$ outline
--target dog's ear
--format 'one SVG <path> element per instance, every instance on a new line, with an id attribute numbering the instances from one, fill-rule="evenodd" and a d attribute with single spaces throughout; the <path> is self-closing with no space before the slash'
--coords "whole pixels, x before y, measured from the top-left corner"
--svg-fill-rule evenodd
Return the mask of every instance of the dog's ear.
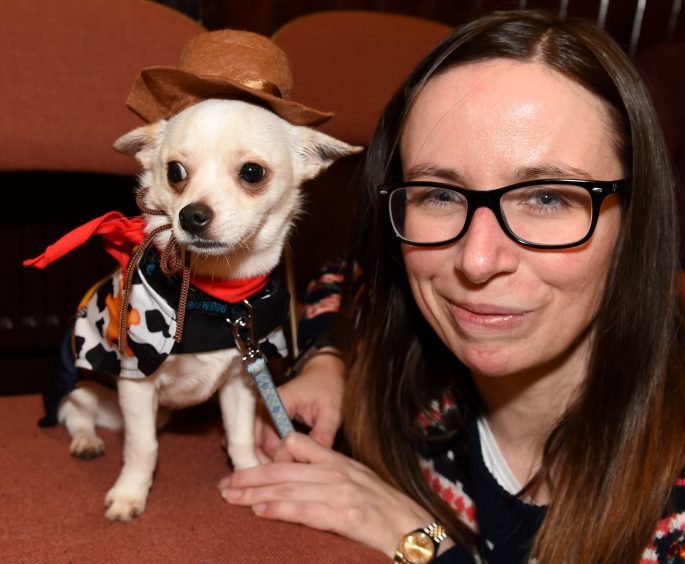
<path id="1" fill-rule="evenodd" d="M 302 166 L 303 180 L 312 179 L 340 158 L 361 152 L 365 147 L 359 146 L 353 146 L 330 136 L 310 128 L 297 126 L 293 128 L 298 138 L 296 157 Z"/>
<path id="2" fill-rule="evenodd" d="M 114 149 L 122 153 L 134 156 L 145 167 L 149 163 L 151 155 L 158 148 L 166 123 L 165 119 L 151 124 L 137 128 L 123 135 L 115 141 L 113 145 Z"/>

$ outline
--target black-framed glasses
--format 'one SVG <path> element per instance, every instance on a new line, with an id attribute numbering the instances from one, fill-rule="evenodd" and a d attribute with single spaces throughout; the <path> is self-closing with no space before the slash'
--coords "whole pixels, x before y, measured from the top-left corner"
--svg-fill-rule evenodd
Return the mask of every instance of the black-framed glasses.
<path id="1" fill-rule="evenodd" d="M 529 247 L 545 249 L 560 249 L 578 246 L 587 241 L 594 232 L 602 202 L 609 195 L 625 191 L 627 183 L 625 179 L 610 181 L 567 179 L 542 179 L 522 182 L 497 189 L 483 191 L 467 189 L 439 182 L 425 181 L 404 182 L 380 187 L 380 194 L 387 198 L 391 223 L 398 238 L 408 244 L 427 247 L 444 245 L 456 241 L 466 233 L 476 209 L 487 206 L 494 213 L 502 229 L 512 240 Z"/>

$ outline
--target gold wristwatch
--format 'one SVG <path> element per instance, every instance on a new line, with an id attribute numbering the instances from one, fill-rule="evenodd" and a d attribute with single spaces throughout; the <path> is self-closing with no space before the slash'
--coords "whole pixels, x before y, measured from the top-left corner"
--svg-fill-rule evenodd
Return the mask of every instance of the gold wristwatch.
<path id="1" fill-rule="evenodd" d="M 435 521 L 424 528 L 415 530 L 403 536 L 400 541 L 394 557 L 394 562 L 404 564 L 426 564 L 432 562 L 436 555 L 440 542 L 444 541 L 447 537 L 446 529 Z"/>

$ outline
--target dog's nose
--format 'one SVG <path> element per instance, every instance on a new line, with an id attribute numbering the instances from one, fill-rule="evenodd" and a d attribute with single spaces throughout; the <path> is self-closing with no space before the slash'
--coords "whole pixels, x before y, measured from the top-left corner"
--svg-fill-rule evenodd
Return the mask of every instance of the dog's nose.
<path id="1" fill-rule="evenodd" d="M 214 215 L 213 211 L 206 205 L 202 203 L 193 203 L 182 208 L 179 213 L 179 217 L 181 226 L 184 230 L 192 234 L 200 234 L 209 224 L 212 220 Z"/>

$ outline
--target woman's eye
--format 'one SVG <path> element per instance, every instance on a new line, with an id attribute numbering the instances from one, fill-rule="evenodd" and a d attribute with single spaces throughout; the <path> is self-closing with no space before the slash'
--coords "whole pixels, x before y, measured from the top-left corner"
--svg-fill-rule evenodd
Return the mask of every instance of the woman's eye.
<path id="1" fill-rule="evenodd" d="M 551 187 L 549 188 L 540 188 L 527 192 L 522 202 L 532 211 L 536 213 L 558 213 L 563 210 L 580 209 L 584 209 L 591 204 L 586 192 L 575 187 Z"/>
<path id="2" fill-rule="evenodd" d="M 421 195 L 420 202 L 422 205 L 441 206 L 462 203 L 463 198 L 458 193 L 448 190 L 436 188 L 431 188 L 424 191 Z"/>
<path id="3" fill-rule="evenodd" d="M 167 164 L 167 177 L 168 181 L 172 184 L 177 184 L 185 180 L 188 176 L 187 172 L 181 163 L 176 161 L 173 161 Z"/>
<path id="4" fill-rule="evenodd" d="M 246 182 L 250 184 L 256 184 L 260 182 L 265 178 L 267 170 L 262 166 L 258 164 L 254 163 L 245 163 L 242 167 L 239 173 L 240 178 Z"/>
<path id="5" fill-rule="evenodd" d="M 552 191 L 538 191 L 534 196 L 533 200 L 536 205 L 547 207 L 560 205 L 562 202 L 562 198 L 556 193 Z"/>
<path id="6" fill-rule="evenodd" d="M 455 201 L 455 197 L 453 193 L 449 191 L 445 190 L 432 190 L 429 195 L 429 198 L 434 201 L 441 202 L 450 202 Z"/>

